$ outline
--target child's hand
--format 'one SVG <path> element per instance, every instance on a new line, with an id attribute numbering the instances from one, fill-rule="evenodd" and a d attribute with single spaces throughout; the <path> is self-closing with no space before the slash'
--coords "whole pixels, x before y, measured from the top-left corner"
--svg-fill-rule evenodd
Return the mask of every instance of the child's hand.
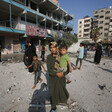
<path id="1" fill-rule="evenodd" d="M 27 67 L 24 69 L 29 69 Z"/>
<path id="2" fill-rule="evenodd" d="M 70 70 L 70 74 L 72 71 L 72 67 Z"/>

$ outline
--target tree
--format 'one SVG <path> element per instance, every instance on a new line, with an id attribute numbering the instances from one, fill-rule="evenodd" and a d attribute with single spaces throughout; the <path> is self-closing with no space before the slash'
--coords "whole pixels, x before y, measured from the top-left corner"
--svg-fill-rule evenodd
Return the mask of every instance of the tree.
<path id="1" fill-rule="evenodd" d="M 100 34 L 100 31 L 99 33 L 100 29 L 98 28 L 93 28 L 91 31 L 90 35 L 91 35 L 92 40 L 96 43 L 99 38 Z"/>
<path id="2" fill-rule="evenodd" d="M 66 44 L 68 47 L 72 45 L 72 44 L 77 42 L 78 40 L 77 35 L 74 35 L 70 33 L 64 32 L 62 38 L 57 40 L 58 43 L 62 44 Z"/>

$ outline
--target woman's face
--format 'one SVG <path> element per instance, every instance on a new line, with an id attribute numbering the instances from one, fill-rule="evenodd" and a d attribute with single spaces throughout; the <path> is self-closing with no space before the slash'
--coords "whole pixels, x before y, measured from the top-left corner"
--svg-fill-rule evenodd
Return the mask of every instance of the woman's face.
<path id="1" fill-rule="evenodd" d="M 57 48 L 55 46 L 51 45 L 50 48 L 51 53 L 53 54 L 57 53 Z"/>

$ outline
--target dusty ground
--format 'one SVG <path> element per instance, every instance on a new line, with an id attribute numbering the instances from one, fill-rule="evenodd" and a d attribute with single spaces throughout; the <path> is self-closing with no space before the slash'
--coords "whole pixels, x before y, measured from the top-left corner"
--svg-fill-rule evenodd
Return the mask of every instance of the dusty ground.
<path id="1" fill-rule="evenodd" d="M 75 101 L 73 105 L 70 106 L 69 110 L 65 104 L 65 106 L 59 105 L 58 108 L 58 112 L 108 112 L 112 112 L 112 106 L 111 108 L 112 100 L 112 60 L 103 58 L 100 65 L 95 65 L 93 62 L 93 58 L 90 58 L 83 61 L 83 66 L 81 70 L 77 70 L 77 71 L 73 70 L 72 74 L 70 74 L 70 77 L 72 81 L 71 83 L 67 85 L 67 88 L 70 94 L 71 99 Z M 5 63 L 0 63 L 0 112 L 49 112 L 50 108 L 49 99 L 49 89 L 47 85 L 46 87 L 48 76 L 48 74 L 43 72 L 41 76 L 44 80 L 42 83 L 37 85 L 36 89 L 32 90 L 34 75 L 32 74 L 27 74 L 27 71 L 23 62 L 16 61 L 16 64 L 15 62 L 11 63 L 7 63 L 7 61 L 3 62 Z M 76 58 L 72 56 L 71 59 L 72 65 L 74 69 L 75 65 Z"/>

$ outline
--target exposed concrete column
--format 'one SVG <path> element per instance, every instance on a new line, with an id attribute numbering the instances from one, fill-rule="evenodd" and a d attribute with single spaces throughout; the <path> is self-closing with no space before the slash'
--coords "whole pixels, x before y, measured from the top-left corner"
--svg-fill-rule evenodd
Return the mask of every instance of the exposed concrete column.
<path id="1" fill-rule="evenodd" d="M 10 2 L 9 6 L 10 10 L 10 28 L 12 28 L 12 6 Z"/>
<path id="2" fill-rule="evenodd" d="M 28 7 L 31 8 L 30 1 L 31 0 L 28 0 Z"/>
<path id="3" fill-rule="evenodd" d="M 51 11 L 51 18 L 53 18 L 53 11 Z"/>

